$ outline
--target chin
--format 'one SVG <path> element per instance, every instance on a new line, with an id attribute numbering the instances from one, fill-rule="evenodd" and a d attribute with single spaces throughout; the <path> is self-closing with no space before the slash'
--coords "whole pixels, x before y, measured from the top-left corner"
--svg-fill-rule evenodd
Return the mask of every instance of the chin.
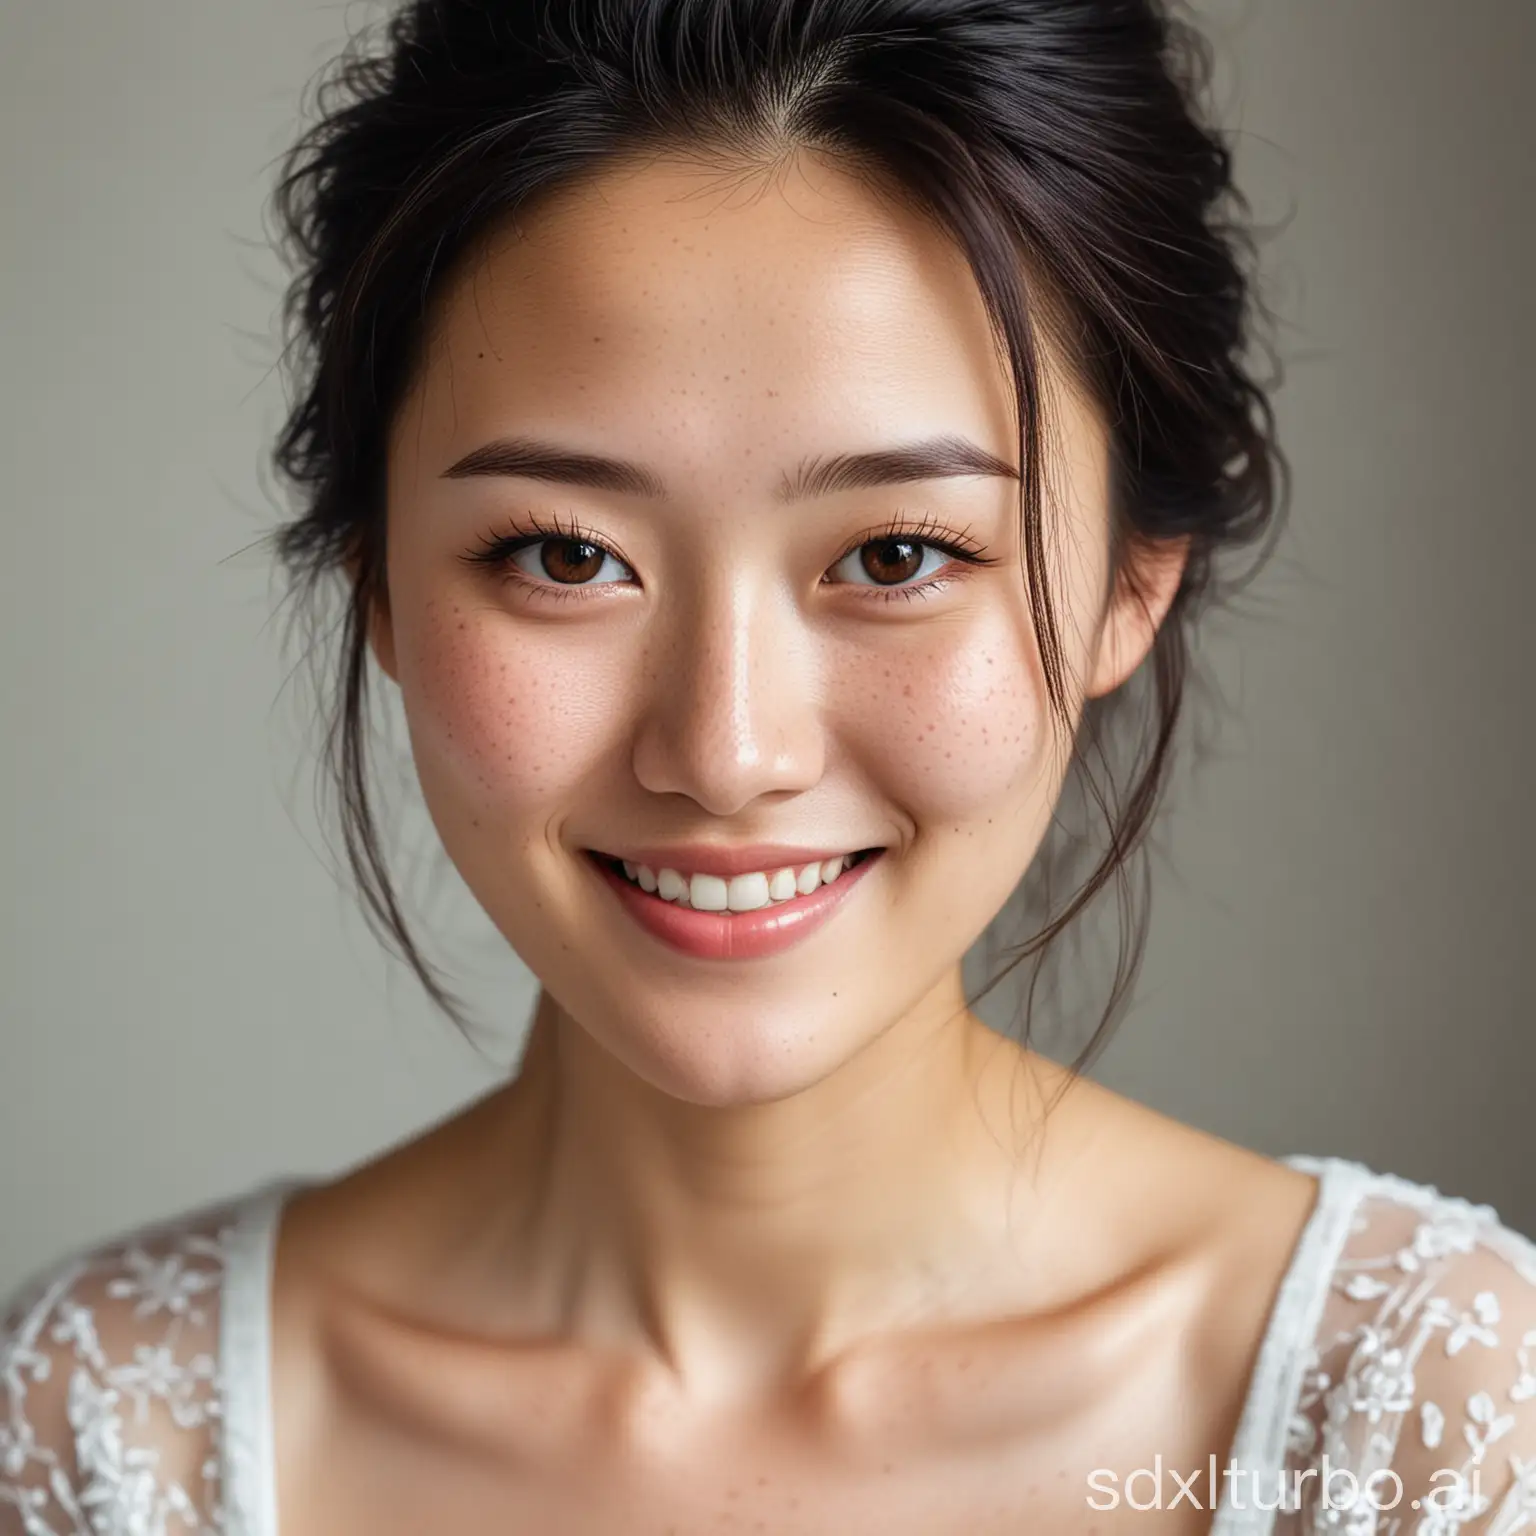
<path id="1" fill-rule="evenodd" d="M 857 1054 L 865 1041 L 850 1036 L 850 1019 L 846 1013 L 830 1013 L 823 1019 L 805 1004 L 767 1008 L 760 1002 L 706 1006 L 694 1001 L 684 1008 L 666 1008 L 664 1018 L 634 1018 L 633 1004 L 595 1010 L 606 1021 L 601 1031 L 587 1030 L 576 1013 L 572 1021 L 599 1048 L 656 1091 L 684 1103 L 720 1109 L 766 1104 L 789 1099 L 825 1081 Z"/>

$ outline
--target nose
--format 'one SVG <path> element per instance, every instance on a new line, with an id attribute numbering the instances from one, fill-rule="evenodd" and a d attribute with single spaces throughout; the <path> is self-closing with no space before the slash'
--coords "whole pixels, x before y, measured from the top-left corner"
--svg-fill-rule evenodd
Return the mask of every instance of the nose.
<path id="1" fill-rule="evenodd" d="M 739 573 L 720 572 L 720 580 L 683 609 L 672 611 L 652 653 L 643 711 L 634 740 L 633 768 L 640 785 L 655 794 L 684 794 L 713 816 L 733 816 L 762 796 L 798 792 L 818 783 L 824 769 L 825 747 L 817 646 L 789 596 L 772 592 Z"/>

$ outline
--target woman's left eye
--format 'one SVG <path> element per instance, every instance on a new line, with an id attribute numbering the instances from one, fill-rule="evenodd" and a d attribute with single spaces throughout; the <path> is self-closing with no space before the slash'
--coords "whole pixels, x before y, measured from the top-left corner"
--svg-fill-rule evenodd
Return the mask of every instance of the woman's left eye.
<path id="1" fill-rule="evenodd" d="M 952 554 L 933 544 L 912 537 L 894 536 L 867 541 L 851 551 L 830 568 L 830 573 L 851 584 L 879 587 L 902 587 L 936 574 L 954 559 Z"/>

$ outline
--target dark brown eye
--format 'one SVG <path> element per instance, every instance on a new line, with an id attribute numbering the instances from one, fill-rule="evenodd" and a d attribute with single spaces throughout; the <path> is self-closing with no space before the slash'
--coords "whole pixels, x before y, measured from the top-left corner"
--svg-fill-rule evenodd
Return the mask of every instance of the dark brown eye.
<path id="1" fill-rule="evenodd" d="M 871 579 L 880 584 L 898 584 L 908 580 L 917 573 L 922 564 L 925 545 L 906 538 L 891 538 L 869 542 L 860 548 L 860 561 L 862 568 Z"/>
<path id="2" fill-rule="evenodd" d="M 564 584 L 580 584 L 591 580 L 601 570 L 607 552 L 595 545 L 581 540 L 560 538 L 544 540 L 541 545 L 540 564 L 544 573 L 556 582 Z"/>
<path id="3" fill-rule="evenodd" d="M 503 541 L 491 541 L 470 559 L 496 568 L 511 565 L 533 586 L 576 588 L 598 587 L 624 583 L 634 575 L 619 557 L 594 539 L 577 534 L 513 534 Z"/>

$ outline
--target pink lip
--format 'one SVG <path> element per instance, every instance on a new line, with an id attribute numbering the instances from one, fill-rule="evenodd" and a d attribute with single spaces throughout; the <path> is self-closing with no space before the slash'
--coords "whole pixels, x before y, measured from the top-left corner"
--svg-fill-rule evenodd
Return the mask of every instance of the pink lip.
<path id="1" fill-rule="evenodd" d="M 727 879 L 737 875 L 759 871 L 770 874 L 782 868 L 793 867 L 798 871 L 806 865 L 859 851 L 858 847 L 813 848 L 798 846 L 761 844 L 726 847 L 699 844 L 619 850 L 608 848 L 592 851 L 636 865 L 644 864 L 656 872 L 668 867 L 684 875 L 705 874 Z"/>
<path id="2" fill-rule="evenodd" d="M 627 912 L 650 934 L 680 952 L 700 959 L 749 959 L 775 955 L 806 938 L 826 923 L 881 856 L 878 852 L 814 892 L 774 906 L 745 913 L 715 913 L 686 908 L 647 893 L 596 857 L 587 860 L 618 898 Z M 747 871 L 764 868 L 763 864 L 745 866 Z M 712 873 L 695 867 L 691 873 Z"/>

